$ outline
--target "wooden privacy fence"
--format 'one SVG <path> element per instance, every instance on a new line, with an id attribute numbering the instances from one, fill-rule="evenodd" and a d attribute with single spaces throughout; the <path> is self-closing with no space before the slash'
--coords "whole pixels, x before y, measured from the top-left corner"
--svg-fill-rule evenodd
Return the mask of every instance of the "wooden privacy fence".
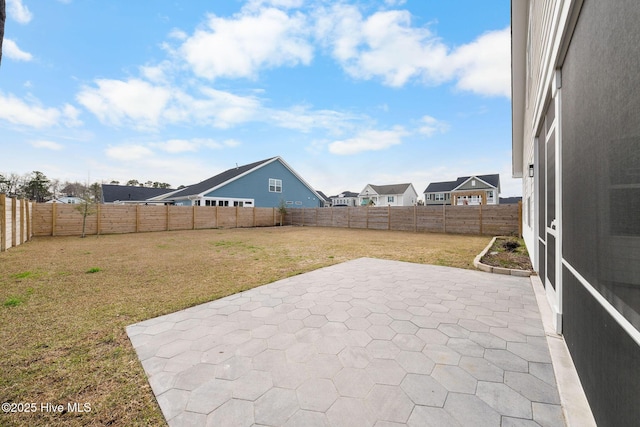
<path id="1" fill-rule="evenodd" d="M 514 234 L 521 235 L 522 210 L 520 203 L 505 205 L 450 206 L 374 207 L 301 208 L 289 209 L 286 218 L 286 223 L 293 225 L 384 230 L 491 235 L 509 235 Z"/>
<path id="2" fill-rule="evenodd" d="M 7 250 L 9 248 L 17 246 L 29 240 L 32 236 L 32 211 L 33 203 L 27 200 L 8 197 L 4 194 L 0 194 L 0 252 Z"/>
<path id="3" fill-rule="evenodd" d="M 86 235 L 129 233 L 177 230 L 273 226 L 280 224 L 280 212 L 275 208 L 219 207 L 193 206 L 119 205 L 91 205 L 92 213 L 86 217 Z M 34 224 L 33 231 L 34 236 L 73 236 L 82 234 L 83 215 L 78 205 L 52 204 L 35 204 L 33 215 Z"/>

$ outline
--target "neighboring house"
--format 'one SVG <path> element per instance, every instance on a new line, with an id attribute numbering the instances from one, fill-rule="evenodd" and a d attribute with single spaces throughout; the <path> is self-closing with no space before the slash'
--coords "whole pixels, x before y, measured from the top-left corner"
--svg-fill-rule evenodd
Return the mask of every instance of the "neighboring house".
<path id="1" fill-rule="evenodd" d="M 378 185 L 367 184 L 363 190 L 358 195 L 358 204 L 362 206 L 372 205 L 373 206 L 413 206 L 417 204 L 418 195 L 411 183 L 406 184 Z"/>
<path id="2" fill-rule="evenodd" d="M 358 193 L 353 192 L 349 191 L 345 191 L 337 195 L 330 197 L 332 206 L 342 206 L 353 207 L 359 205 L 359 197 Z"/>
<path id="3" fill-rule="evenodd" d="M 523 178 L 523 236 L 551 307 L 556 332 L 563 334 L 597 424 L 601 426 L 637 426 L 640 419 L 640 79 L 640 2 L 636 0 L 603 1 L 599 0 L 511 0 L 512 60 L 512 154 L 513 176 Z"/>
<path id="4" fill-rule="evenodd" d="M 321 196 L 288 165 L 282 158 L 278 156 L 230 169 L 201 182 L 169 194 L 154 198 L 153 201 L 161 201 L 170 202 L 176 205 L 260 207 L 278 207 L 282 204 L 289 208 L 308 207 L 321 207 Z"/>
<path id="5" fill-rule="evenodd" d="M 72 204 L 81 204 L 84 200 L 78 197 L 68 196 L 62 196 L 48 201 L 45 203 L 51 203 Z"/>
<path id="6" fill-rule="evenodd" d="M 425 201 L 425 205 L 473 205 L 488 204 L 492 205 L 500 203 L 500 183 L 499 174 L 492 174 L 488 175 L 479 175 L 462 177 L 458 177 L 456 181 L 450 181 L 430 183 L 424 191 Z"/>
<path id="7" fill-rule="evenodd" d="M 164 195 L 177 190 L 134 186 L 119 185 L 109 184 L 102 184 L 102 203 L 125 204 L 150 204 L 149 199 L 162 195 Z"/>

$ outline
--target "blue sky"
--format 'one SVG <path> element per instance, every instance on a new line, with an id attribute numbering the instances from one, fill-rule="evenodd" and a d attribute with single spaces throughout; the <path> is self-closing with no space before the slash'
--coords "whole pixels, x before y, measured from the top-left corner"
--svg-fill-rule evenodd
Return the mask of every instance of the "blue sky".
<path id="1" fill-rule="evenodd" d="M 300 0 L 190 1 L 7 0 L 7 19 L 0 76 L 0 173 L 24 174 L 38 169 L 50 178 L 74 181 L 164 181 L 174 186 L 192 184 L 235 166 L 279 155 L 312 186 L 330 196 L 345 190 L 359 192 L 369 183 L 378 185 L 411 182 L 420 196 L 429 182 L 453 180 L 462 175 L 501 173 L 502 196 L 521 195 L 520 181 L 511 178 L 510 66 L 510 1 L 375 0 L 349 1 Z"/>

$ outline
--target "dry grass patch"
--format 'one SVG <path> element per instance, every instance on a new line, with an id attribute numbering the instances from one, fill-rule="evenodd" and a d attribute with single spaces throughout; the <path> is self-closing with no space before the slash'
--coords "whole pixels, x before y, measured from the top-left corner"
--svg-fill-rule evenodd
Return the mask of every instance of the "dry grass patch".
<path id="1" fill-rule="evenodd" d="M 280 279 L 360 257 L 373 257 L 472 269 L 472 260 L 489 241 L 487 237 L 323 228 L 276 227 L 256 229 L 207 230 L 100 236 L 82 239 L 75 237 L 42 238 L 0 254 L 0 341 L 0 398 L 1 402 L 51 404 L 90 403 L 92 412 L 55 414 L 38 411 L 34 414 L 0 414 L 0 425 L 163 425 L 164 420 L 125 330 L 127 325 L 182 309 Z"/>

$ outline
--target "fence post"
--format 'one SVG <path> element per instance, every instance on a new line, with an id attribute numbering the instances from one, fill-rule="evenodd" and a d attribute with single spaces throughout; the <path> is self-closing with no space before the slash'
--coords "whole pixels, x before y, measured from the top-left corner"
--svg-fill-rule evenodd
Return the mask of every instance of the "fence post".
<path id="1" fill-rule="evenodd" d="M 366 229 L 369 229 L 369 205 L 367 205 L 366 208 Z"/>
<path id="2" fill-rule="evenodd" d="M 51 234 L 52 236 L 56 236 L 56 231 L 57 211 L 57 203 L 52 203 L 52 230 Z"/>
<path id="3" fill-rule="evenodd" d="M 523 226 L 522 222 L 523 219 L 522 200 L 518 201 L 518 236 L 522 238 Z"/>
<path id="4" fill-rule="evenodd" d="M 256 208 L 254 207 L 252 207 L 253 213 L 252 211 L 253 217 L 253 228 L 257 227 L 256 226 Z"/>
<path id="5" fill-rule="evenodd" d="M 238 222 L 239 210 L 238 212 L 239 207 L 237 204 L 235 207 L 235 228 L 238 228 Z"/>
<path id="6" fill-rule="evenodd" d="M 26 228 L 27 236 L 26 238 L 28 242 L 31 239 L 32 235 L 32 221 L 31 214 L 32 216 L 32 211 L 30 207 L 31 202 L 27 200 L 25 207 L 26 207 Z"/>
<path id="7" fill-rule="evenodd" d="M 446 235 L 446 203 L 443 202 L 443 231 Z"/>
<path id="8" fill-rule="evenodd" d="M 18 200 L 15 196 L 13 199 L 12 197 L 12 208 L 11 206 L 12 212 L 11 224 L 12 242 L 12 247 L 18 246 L 17 241 L 17 217 L 16 219 L 17 213 L 17 206 Z"/>
<path id="9" fill-rule="evenodd" d="M 166 224 L 165 229 L 166 227 L 166 231 L 169 231 L 169 206 L 167 203 L 165 206 Z"/>
<path id="10" fill-rule="evenodd" d="M 414 204 L 414 232 L 417 232 L 417 204 Z"/>
<path id="11" fill-rule="evenodd" d="M 24 199 L 20 199 L 20 237 L 19 244 L 25 243 L 25 238 L 24 240 L 25 234 L 25 215 L 24 211 L 25 203 Z"/>
<path id="12" fill-rule="evenodd" d="M 195 230 L 196 228 L 196 205 L 193 205 L 192 208 L 192 230 Z"/>
<path id="13" fill-rule="evenodd" d="M 97 223 L 96 226 L 96 235 L 100 235 L 101 229 L 101 203 L 97 203 L 96 216 Z"/>
<path id="14" fill-rule="evenodd" d="M 140 205 L 138 204 L 136 204 L 135 219 L 135 232 L 138 233 L 139 233 L 140 227 Z"/>
<path id="15" fill-rule="evenodd" d="M 481 236 L 483 233 L 483 214 L 482 209 L 483 203 L 481 202 L 479 206 L 479 232 Z"/>
<path id="16" fill-rule="evenodd" d="M 391 230 L 391 207 L 392 206 L 388 205 L 388 230 Z"/>
<path id="17" fill-rule="evenodd" d="M 0 196 L 0 252 L 5 251 L 6 249 L 6 196 L 3 192 Z"/>

